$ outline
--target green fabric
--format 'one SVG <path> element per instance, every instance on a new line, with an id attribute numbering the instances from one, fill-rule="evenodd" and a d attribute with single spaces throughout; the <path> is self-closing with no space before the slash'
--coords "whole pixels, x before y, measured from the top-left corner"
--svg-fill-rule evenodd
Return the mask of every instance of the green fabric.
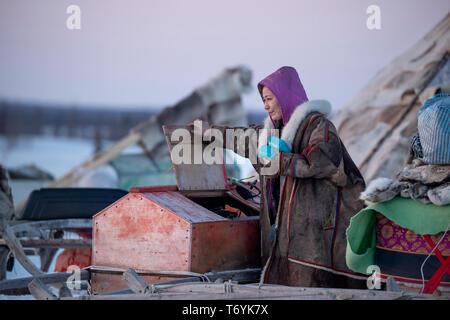
<path id="1" fill-rule="evenodd" d="M 431 204 L 424 204 L 419 201 L 411 199 L 397 197 L 392 200 L 371 205 L 362 210 L 351 218 L 349 226 L 346 231 L 347 239 L 346 262 L 348 267 L 354 271 L 365 274 L 371 274 L 366 270 L 369 266 L 374 264 L 375 258 L 376 234 L 375 217 L 374 213 L 379 212 L 402 227 L 413 231 L 421 235 L 428 234 L 436 234 L 445 231 L 450 222 L 450 205 L 442 206 L 438 206 Z"/>

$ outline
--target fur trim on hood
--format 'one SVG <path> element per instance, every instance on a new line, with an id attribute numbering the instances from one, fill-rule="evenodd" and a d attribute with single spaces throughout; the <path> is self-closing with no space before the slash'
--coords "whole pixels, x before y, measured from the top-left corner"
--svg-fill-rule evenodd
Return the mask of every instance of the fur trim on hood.
<path id="1" fill-rule="evenodd" d="M 328 116 L 332 110 L 331 105 L 328 101 L 324 100 L 312 100 L 303 103 L 296 107 L 289 120 L 286 124 L 282 130 L 281 139 L 285 141 L 292 150 L 292 146 L 298 129 L 303 120 L 312 112 L 318 112 Z M 273 130 L 263 130 L 259 136 L 258 146 L 264 145 L 268 138 L 267 133 L 270 136 L 274 135 L 275 132 L 270 132 Z M 264 129 L 274 129 L 274 126 L 270 117 L 268 115 L 264 121 Z"/>

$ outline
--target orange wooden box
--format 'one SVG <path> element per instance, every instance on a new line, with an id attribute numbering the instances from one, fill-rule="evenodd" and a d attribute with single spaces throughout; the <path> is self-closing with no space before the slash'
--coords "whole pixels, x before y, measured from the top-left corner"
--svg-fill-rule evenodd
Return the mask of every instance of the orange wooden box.
<path id="1" fill-rule="evenodd" d="M 174 164 L 177 185 L 169 186 L 143 187 L 132 188 L 128 194 L 94 216 L 93 221 L 93 257 L 92 262 L 94 266 L 125 269 L 131 268 L 144 271 L 187 271 L 199 273 L 260 267 L 259 202 L 252 200 L 244 200 L 236 190 L 236 185 L 229 185 L 224 164 Z M 92 289 L 94 293 L 107 292 L 128 288 L 121 274 L 112 275 L 99 272 L 92 272 Z M 212 211 L 218 207 L 222 208 L 226 204 L 241 210 L 247 217 L 228 219 Z M 172 133 L 181 126 L 162 126 L 170 151 L 174 146 L 171 139 Z M 174 280 L 174 278 L 151 276 L 143 276 L 145 282 L 152 283 Z"/>
<path id="2" fill-rule="evenodd" d="M 200 204 L 216 203 L 221 202 L 232 203 L 234 207 L 239 206 L 239 196 L 232 190 L 220 192 L 204 192 L 186 196 L 177 190 L 177 186 L 134 188 L 131 192 L 94 216 L 93 221 L 93 265 L 129 269 L 155 271 L 188 271 L 200 273 L 256 267 L 260 266 L 259 215 L 242 218 L 227 219 L 209 210 Z M 92 272 L 92 288 L 94 293 L 114 291 L 127 288 L 122 276 Z M 173 278 L 150 276 L 143 276 L 144 280 L 150 283 L 173 280 Z M 247 206 L 247 210 L 256 210 L 257 206 L 253 207 Z M 241 203 L 241 208 L 246 206 Z"/>

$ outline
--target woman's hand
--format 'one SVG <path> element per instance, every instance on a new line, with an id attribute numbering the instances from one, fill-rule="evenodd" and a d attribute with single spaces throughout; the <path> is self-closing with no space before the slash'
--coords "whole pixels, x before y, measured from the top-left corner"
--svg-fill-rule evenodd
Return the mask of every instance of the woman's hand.
<path id="1" fill-rule="evenodd" d="M 280 162 L 280 152 L 277 150 L 272 158 L 263 158 L 263 163 L 265 164 L 261 167 L 260 174 L 269 177 L 275 177 L 279 175 L 280 170 L 279 166 Z"/>

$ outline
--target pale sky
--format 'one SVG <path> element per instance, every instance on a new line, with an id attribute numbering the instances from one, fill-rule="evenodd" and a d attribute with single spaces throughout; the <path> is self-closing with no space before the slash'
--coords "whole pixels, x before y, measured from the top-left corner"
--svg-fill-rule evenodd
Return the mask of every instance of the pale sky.
<path id="1" fill-rule="evenodd" d="M 383 67 L 410 47 L 422 37 L 450 11 L 450 0 L 280 0 L 276 1 L 260 0 L 62 0 L 0 0 L 0 98 L 15 100 L 112 107 L 144 107 L 172 105 L 227 67 L 244 64 L 253 69 L 253 92 L 243 97 L 246 108 L 263 108 L 255 86 L 257 82 L 281 66 L 288 65 L 296 68 L 310 99 L 328 99 L 336 110 L 345 104 Z M 81 8 L 81 30 L 70 30 L 65 26 L 68 15 L 65 10 L 72 3 Z M 367 7 L 374 4 L 381 8 L 381 30 L 370 30 L 366 27 Z"/>

